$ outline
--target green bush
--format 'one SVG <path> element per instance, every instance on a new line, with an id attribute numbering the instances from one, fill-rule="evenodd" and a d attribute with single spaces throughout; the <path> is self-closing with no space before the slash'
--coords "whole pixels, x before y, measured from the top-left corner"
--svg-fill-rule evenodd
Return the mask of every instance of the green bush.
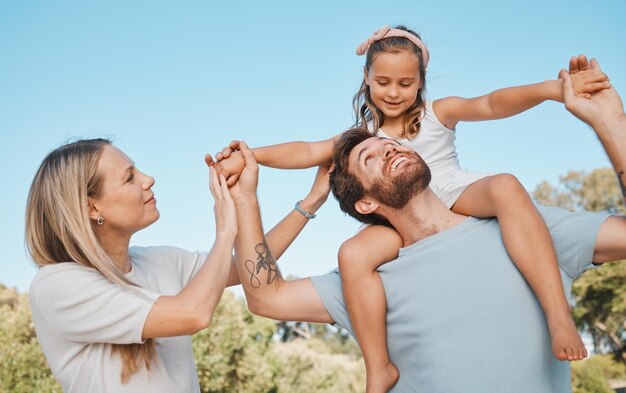
<path id="1" fill-rule="evenodd" d="M 62 392 L 61 388 L 53 377 L 41 348 L 37 340 L 33 324 L 27 294 L 18 294 L 15 290 L 6 288 L 0 284 L 0 365 L 0 391 L 15 393 L 48 392 Z"/>

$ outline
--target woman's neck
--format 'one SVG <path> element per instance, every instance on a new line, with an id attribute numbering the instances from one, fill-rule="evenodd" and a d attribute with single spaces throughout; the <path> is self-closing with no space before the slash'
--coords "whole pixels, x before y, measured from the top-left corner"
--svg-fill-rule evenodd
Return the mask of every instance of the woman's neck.
<path id="1" fill-rule="evenodd" d="M 130 236 L 114 236 L 110 235 L 108 236 L 100 236 L 100 241 L 103 249 L 120 270 L 121 272 L 125 274 L 130 272 L 132 266 L 130 261 L 129 252 Z"/>

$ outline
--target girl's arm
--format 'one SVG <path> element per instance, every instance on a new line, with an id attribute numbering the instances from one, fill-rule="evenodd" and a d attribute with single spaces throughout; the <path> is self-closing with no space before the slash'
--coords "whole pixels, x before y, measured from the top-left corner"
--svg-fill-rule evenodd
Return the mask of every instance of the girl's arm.
<path id="1" fill-rule="evenodd" d="M 176 296 L 160 296 L 155 302 L 150 311 L 144 324 L 142 335 L 142 339 L 186 335 L 191 335 L 207 327 L 210 323 L 215 308 L 221 297 L 228 280 L 231 267 L 231 256 L 237 229 L 237 220 L 234 202 L 230 194 L 223 177 L 218 178 L 214 168 L 210 168 L 211 181 L 210 188 L 215 200 L 216 238 L 213 246 L 204 264 L 195 276 Z"/>
<path id="2" fill-rule="evenodd" d="M 258 163 L 265 166 L 282 169 L 301 169 L 324 165 L 331 165 L 335 137 L 326 140 L 314 142 L 303 142 L 297 141 L 263 147 L 253 148 L 252 151 Z"/>
<path id="3" fill-rule="evenodd" d="M 454 129 L 459 121 L 476 121 L 500 119 L 512 116 L 525 111 L 547 100 L 563 102 L 562 79 L 557 79 L 533 84 L 500 89 L 483 96 L 473 98 L 449 97 L 433 101 L 433 109 L 437 117 L 447 128 Z M 594 70 L 578 72 L 572 76 L 576 92 L 586 94 L 610 87 L 607 76 L 601 72 Z"/>
<path id="4" fill-rule="evenodd" d="M 282 169 L 301 169 L 324 165 L 330 165 L 332 158 L 332 154 L 335 138 L 315 142 L 291 142 L 251 149 L 256 159 L 259 164 L 270 167 Z M 232 186 L 237 180 L 244 166 L 244 162 L 240 153 L 235 150 L 239 141 L 233 141 L 231 144 L 216 155 L 218 172 L 226 177 L 229 186 Z"/>

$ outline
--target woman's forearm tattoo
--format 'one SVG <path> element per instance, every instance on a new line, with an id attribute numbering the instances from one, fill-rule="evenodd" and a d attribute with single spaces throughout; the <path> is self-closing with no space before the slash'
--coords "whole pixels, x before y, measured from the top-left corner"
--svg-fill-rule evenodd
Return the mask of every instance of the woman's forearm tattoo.
<path id="1" fill-rule="evenodd" d="M 261 270 L 265 270 L 267 275 L 266 280 L 266 284 L 269 285 L 277 281 L 280 277 L 280 273 L 275 260 L 265 242 L 264 240 L 262 243 L 258 243 L 255 247 L 255 251 L 257 255 L 256 263 L 250 260 L 245 261 L 246 270 L 250 273 L 249 281 L 250 279 L 250 285 L 255 289 L 260 287 L 262 283 L 259 274 Z"/>
<path id="2" fill-rule="evenodd" d="M 621 191 L 624 198 L 626 198 L 626 186 L 623 179 L 625 173 L 624 170 L 623 170 L 616 171 L 616 173 L 618 178 L 618 182 L 620 186 Z"/>

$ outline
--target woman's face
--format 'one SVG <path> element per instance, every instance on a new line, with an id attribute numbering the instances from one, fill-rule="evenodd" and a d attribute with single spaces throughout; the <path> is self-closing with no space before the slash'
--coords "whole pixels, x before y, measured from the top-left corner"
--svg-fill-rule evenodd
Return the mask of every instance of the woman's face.
<path id="1" fill-rule="evenodd" d="M 91 199 L 92 211 L 92 219 L 96 220 L 99 215 L 104 218 L 104 223 L 100 228 L 100 232 L 107 231 L 124 235 L 130 235 L 154 223 L 159 217 L 159 212 L 156 206 L 156 200 L 151 188 L 154 184 L 154 179 L 135 168 L 134 163 L 120 150 L 112 146 L 104 146 L 98 165 L 98 170 L 102 178 L 102 187 L 99 197 Z"/>

